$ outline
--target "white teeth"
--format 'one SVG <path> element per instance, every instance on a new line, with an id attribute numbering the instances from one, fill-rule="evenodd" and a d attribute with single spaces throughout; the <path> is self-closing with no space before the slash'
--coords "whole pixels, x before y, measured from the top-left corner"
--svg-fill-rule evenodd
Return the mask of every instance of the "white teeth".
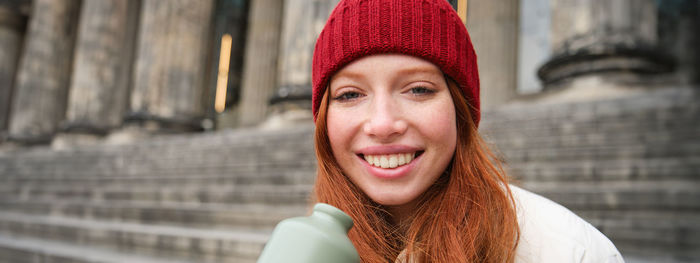
<path id="1" fill-rule="evenodd" d="M 389 165 L 388 156 L 384 155 L 382 156 L 380 156 L 380 167 L 383 168 L 389 168 Z"/>
<path id="2" fill-rule="evenodd" d="M 380 167 L 385 169 L 390 168 L 394 168 L 410 163 L 414 158 L 415 153 L 402 153 L 400 154 L 378 155 L 364 155 L 364 159 L 371 165 L 376 167 Z"/>
<path id="3" fill-rule="evenodd" d="M 389 168 L 394 168 L 398 166 L 398 156 L 395 154 L 393 154 L 389 156 Z"/>

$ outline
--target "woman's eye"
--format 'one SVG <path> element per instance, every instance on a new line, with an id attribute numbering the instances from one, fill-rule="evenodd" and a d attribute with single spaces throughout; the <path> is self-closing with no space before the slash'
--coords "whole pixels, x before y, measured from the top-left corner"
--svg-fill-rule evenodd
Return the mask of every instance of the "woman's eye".
<path id="1" fill-rule="evenodd" d="M 361 96 L 361 94 L 357 92 L 346 92 L 332 99 L 340 101 L 345 101 L 360 98 Z"/>
<path id="2" fill-rule="evenodd" d="M 415 87 L 410 89 L 410 92 L 415 95 L 422 95 L 427 94 L 434 93 L 434 91 L 425 87 Z"/>

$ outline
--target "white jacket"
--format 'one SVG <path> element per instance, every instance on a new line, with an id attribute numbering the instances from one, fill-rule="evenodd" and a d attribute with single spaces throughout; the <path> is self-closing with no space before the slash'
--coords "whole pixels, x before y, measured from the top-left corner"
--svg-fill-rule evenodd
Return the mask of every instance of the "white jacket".
<path id="1" fill-rule="evenodd" d="M 510 186 L 515 202 L 520 230 L 520 238 L 516 249 L 515 262 L 520 263 L 624 263 L 624 260 L 612 242 L 594 227 L 564 207 L 548 199 L 515 186 Z M 405 263 L 405 249 L 397 258 L 395 263 Z M 416 262 L 414 259 L 410 263 Z"/>
<path id="2" fill-rule="evenodd" d="M 516 251 L 515 263 L 560 263 L 564 262 L 589 263 L 597 262 L 612 263 L 623 263 L 624 260 L 612 242 L 594 227 L 564 207 L 545 198 L 520 188 L 511 185 L 510 188 L 515 200 L 520 232 L 520 239 Z"/>

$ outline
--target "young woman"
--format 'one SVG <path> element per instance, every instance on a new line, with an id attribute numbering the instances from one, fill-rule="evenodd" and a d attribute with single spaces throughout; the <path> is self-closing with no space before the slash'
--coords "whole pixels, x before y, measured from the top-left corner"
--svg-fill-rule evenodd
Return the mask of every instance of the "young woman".
<path id="1" fill-rule="evenodd" d="M 313 61 L 313 110 L 315 115 L 318 173 L 314 191 L 315 201 L 328 203 L 342 209 L 354 219 L 355 224 L 349 235 L 364 262 L 622 262 L 622 258 L 610 241 L 593 227 L 564 208 L 546 199 L 510 185 L 499 164 L 478 134 L 479 112 L 479 85 L 476 58 L 466 28 L 446 0 L 342 0 L 333 11 L 316 44 Z"/>

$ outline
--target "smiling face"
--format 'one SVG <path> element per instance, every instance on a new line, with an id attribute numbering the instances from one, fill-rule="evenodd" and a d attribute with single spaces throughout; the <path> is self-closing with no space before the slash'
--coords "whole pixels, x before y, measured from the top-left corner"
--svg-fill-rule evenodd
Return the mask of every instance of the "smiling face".
<path id="1" fill-rule="evenodd" d="M 456 133 L 455 108 L 443 74 L 437 66 L 425 60 L 411 56 L 394 54 L 384 54 L 365 57 L 350 63 L 335 74 L 331 80 L 327 116 L 328 136 L 334 156 L 346 176 L 375 202 L 391 207 L 412 209 L 413 202 L 437 180 L 451 161 L 456 145 Z"/>

